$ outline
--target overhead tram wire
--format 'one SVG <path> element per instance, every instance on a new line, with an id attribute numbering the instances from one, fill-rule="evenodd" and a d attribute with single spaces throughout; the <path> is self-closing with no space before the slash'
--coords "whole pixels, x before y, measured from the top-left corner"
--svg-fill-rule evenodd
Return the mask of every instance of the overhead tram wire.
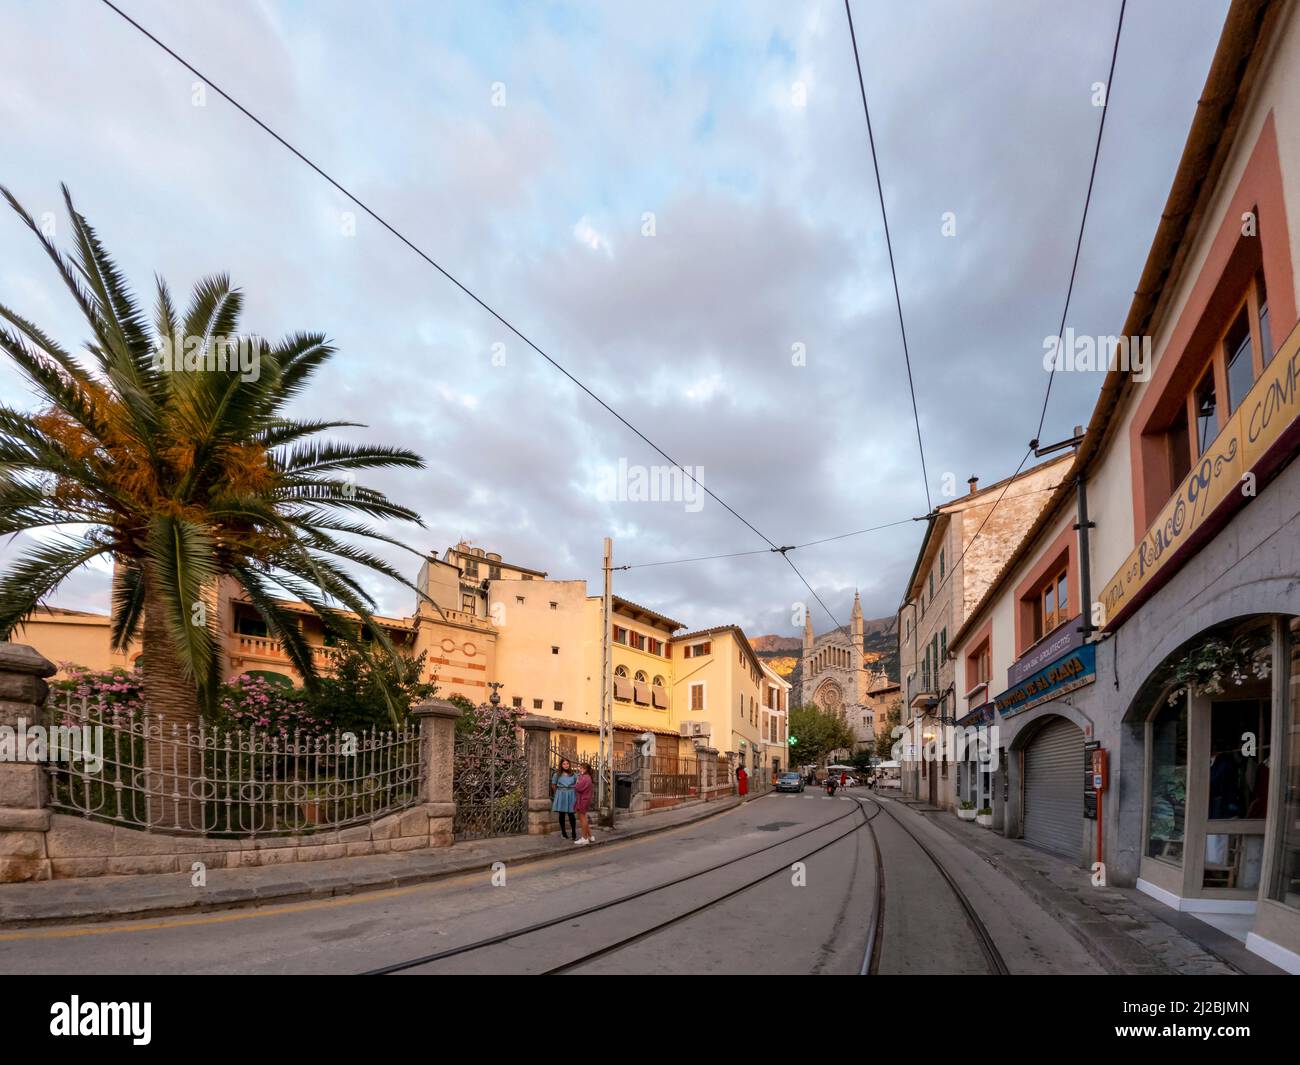
<path id="1" fill-rule="evenodd" d="M 1106 116 L 1108 111 L 1127 0 L 1121 0 L 1106 86 L 1106 93 L 1099 122 L 1092 163 L 1066 297 L 1057 338 L 1063 336 L 1077 270 L 1088 211 L 1098 165 Z M 1035 436 L 1029 443 L 1027 451 L 991 509 L 981 522 L 970 542 L 966 545 L 939 585 L 940 590 L 956 570 L 957 566 L 977 540 L 983 528 L 998 506 L 1010 485 L 1020 473 L 1031 456 L 1039 446 L 1055 371 L 1054 363 L 1048 379 L 1042 411 Z"/>
<path id="2" fill-rule="evenodd" d="M 1058 343 L 1062 340 L 1076 277 L 1089 208 L 1097 171 L 1101 145 L 1111 93 L 1127 0 L 1121 1 L 1108 75 L 1105 85 L 1105 97 L 1099 122 L 1092 163 L 1064 306 L 1058 331 Z M 1030 446 L 1031 450 L 1037 447 L 1042 435 L 1056 367 L 1055 361 L 1050 371 L 1038 427 Z"/>
<path id="3" fill-rule="evenodd" d="M 933 512 L 915 388 L 900 293 L 880 172 L 858 48 L 849 0 L 845 0 L 845 7 L 850 33 L 861 97 L 879 200 L 905 360 L 925 492 L 927 512 Z"/>
<path id="4" fill-rule="evenodd" d="M 783 548 L 725 553 L 721 554 L 626 565 L 613 568 L 617 570 L 628 570 L 747 556 L 758 554 L 779 553 L 791 551 L 849 537 L 887 529 L 925 519 L 926 518 L 907 518 L 873 527 Z"/>
<path id="5" fill-rule="evenodd" d="M 306 155 L 212 80 L 110 0 L 100 0 L 103 4 L 201 81 L 353 203 L 472 300 L 674 467 L 679 468 L 710 497 L 784 558 L 784 550 L 694 476 L 687 467 L 679 463 L 565 367 L 393 225 Z M 839 627 L 838 619 L 791 560 L 785 559 L 817 602 Z"/>
<path id="6" fill-rule="evenodd" d="M 742 557 L 791 551 L 810 547 L 930 519 L 930 514 L 904 519 L 777 549 L 760 549 L 716 554 L 629 564 L 613 567 L 614 571 L 622 571 Z M 1044 487 L 1014 494 L 1009 497 L 1013 499 L 1056 490 L 1060 486 L 1060 482 Z M 1004 498 L 1000 494 L 999 502 Z"/>

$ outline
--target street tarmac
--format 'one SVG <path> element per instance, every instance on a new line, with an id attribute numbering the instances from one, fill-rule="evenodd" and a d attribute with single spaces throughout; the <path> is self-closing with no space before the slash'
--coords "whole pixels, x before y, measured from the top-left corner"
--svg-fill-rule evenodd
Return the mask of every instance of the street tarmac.
<path id="1" fill-rule="evenodd" d="M 1071 935 L 997 870 L 901 805 L 886 799 L 891 815 L 863 788 L 830 798 L 812 788 L 803 794 L 771 794 L 712 818 L 641 839 L 579 847 L 543 861 L 495 868 L 398 889 L 323 900 L 127 922 L 0 931 L 0 971 L 18 973 L 186 974 L 190 973 L 319 974 L 391 971 L 395 974 L 600 973 L 753 974 L 974 973 L 990 972 L 988 957 L 952 889 L 896 817 L 920 834 L 966 894 L 1011 972 L 1100 972 L 1100 967 Z M 883 918 L 872 959 L 866 957 L 880 901 L 876 845 L 884 871 Z"/>

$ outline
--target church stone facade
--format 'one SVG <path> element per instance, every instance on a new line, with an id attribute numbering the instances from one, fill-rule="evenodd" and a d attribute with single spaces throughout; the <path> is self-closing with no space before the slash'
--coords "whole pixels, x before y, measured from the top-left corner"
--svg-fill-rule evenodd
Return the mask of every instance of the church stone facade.
<path id="1" fill-rule="evenodd" d="M 855 749 L 874 744 L 878 714 L 882 715 L 891 696 L 897 697 L 899 686 L 883 673 L 870 668 L 864 659 L 864 620 L 859 597 L 855 594 L 849 630 L 839 628 L 815 637 L 810 615 L 805 619 L 801 660 L 799 701 L 801 705 L 815 705 L 825 711 L 838 713 L 848 724 L 855 736 Z"/>

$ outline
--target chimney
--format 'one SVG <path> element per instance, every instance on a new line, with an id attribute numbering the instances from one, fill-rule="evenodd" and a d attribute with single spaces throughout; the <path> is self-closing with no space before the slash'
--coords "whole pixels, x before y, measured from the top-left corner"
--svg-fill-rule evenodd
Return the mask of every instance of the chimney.
<path id="1" fill-rule="evenodd" d="M 975 494 L 978 490 L 978 476 L 972 475 L 968 480 L 969 490 L 969 494 Z"/>

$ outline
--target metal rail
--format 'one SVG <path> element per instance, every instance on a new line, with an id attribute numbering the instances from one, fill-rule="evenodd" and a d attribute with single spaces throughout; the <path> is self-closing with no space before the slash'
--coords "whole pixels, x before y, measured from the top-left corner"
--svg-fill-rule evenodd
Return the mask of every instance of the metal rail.
<path id="1" fill-rule="evenodd" d="M 1009 975 L 1009 970 L 988 929 L 966 894 L 928 845 L 878 799 L 873 797 L 858 802 L 871 801 L 908 835 L 927 856 L 943 878 L 961 906 L 993 975 Z M 879 887 L 876 924 L 873 928 L 862 970 L 863 974 L 875 974 L 879 963 L 880 941 L 883 935 L 883 913 L 884 891 L 883 867 L 879 864 L 880 852 L 876 842 Z M 875 843 L 874 827 L 870 832 Z"/>
<path id="2" fill-rule="evenodd" d="M 600 903 L 497 935 L 408 960 L 366 971 L 361 975 L 387 975 L 405 971 L 427 964 L 487 948 L 622 905 L 712 873 L 832 826 L 858 813 L 864 819 L 828 842 L 817 847 L 795 860 L 802 861 L 852 834 L 868 823 L 870 819 L 861 805 L 855 802 L 854 807 L 843 814 L 754 850 L 689 874 Z M 740 893 L 788 869 L 788 862 L 773 872 L 768 872 L 713 900 L 616 943 L 601 948 L 546 972 L 553 973 L 565 970 L 649 936 Z"/>

